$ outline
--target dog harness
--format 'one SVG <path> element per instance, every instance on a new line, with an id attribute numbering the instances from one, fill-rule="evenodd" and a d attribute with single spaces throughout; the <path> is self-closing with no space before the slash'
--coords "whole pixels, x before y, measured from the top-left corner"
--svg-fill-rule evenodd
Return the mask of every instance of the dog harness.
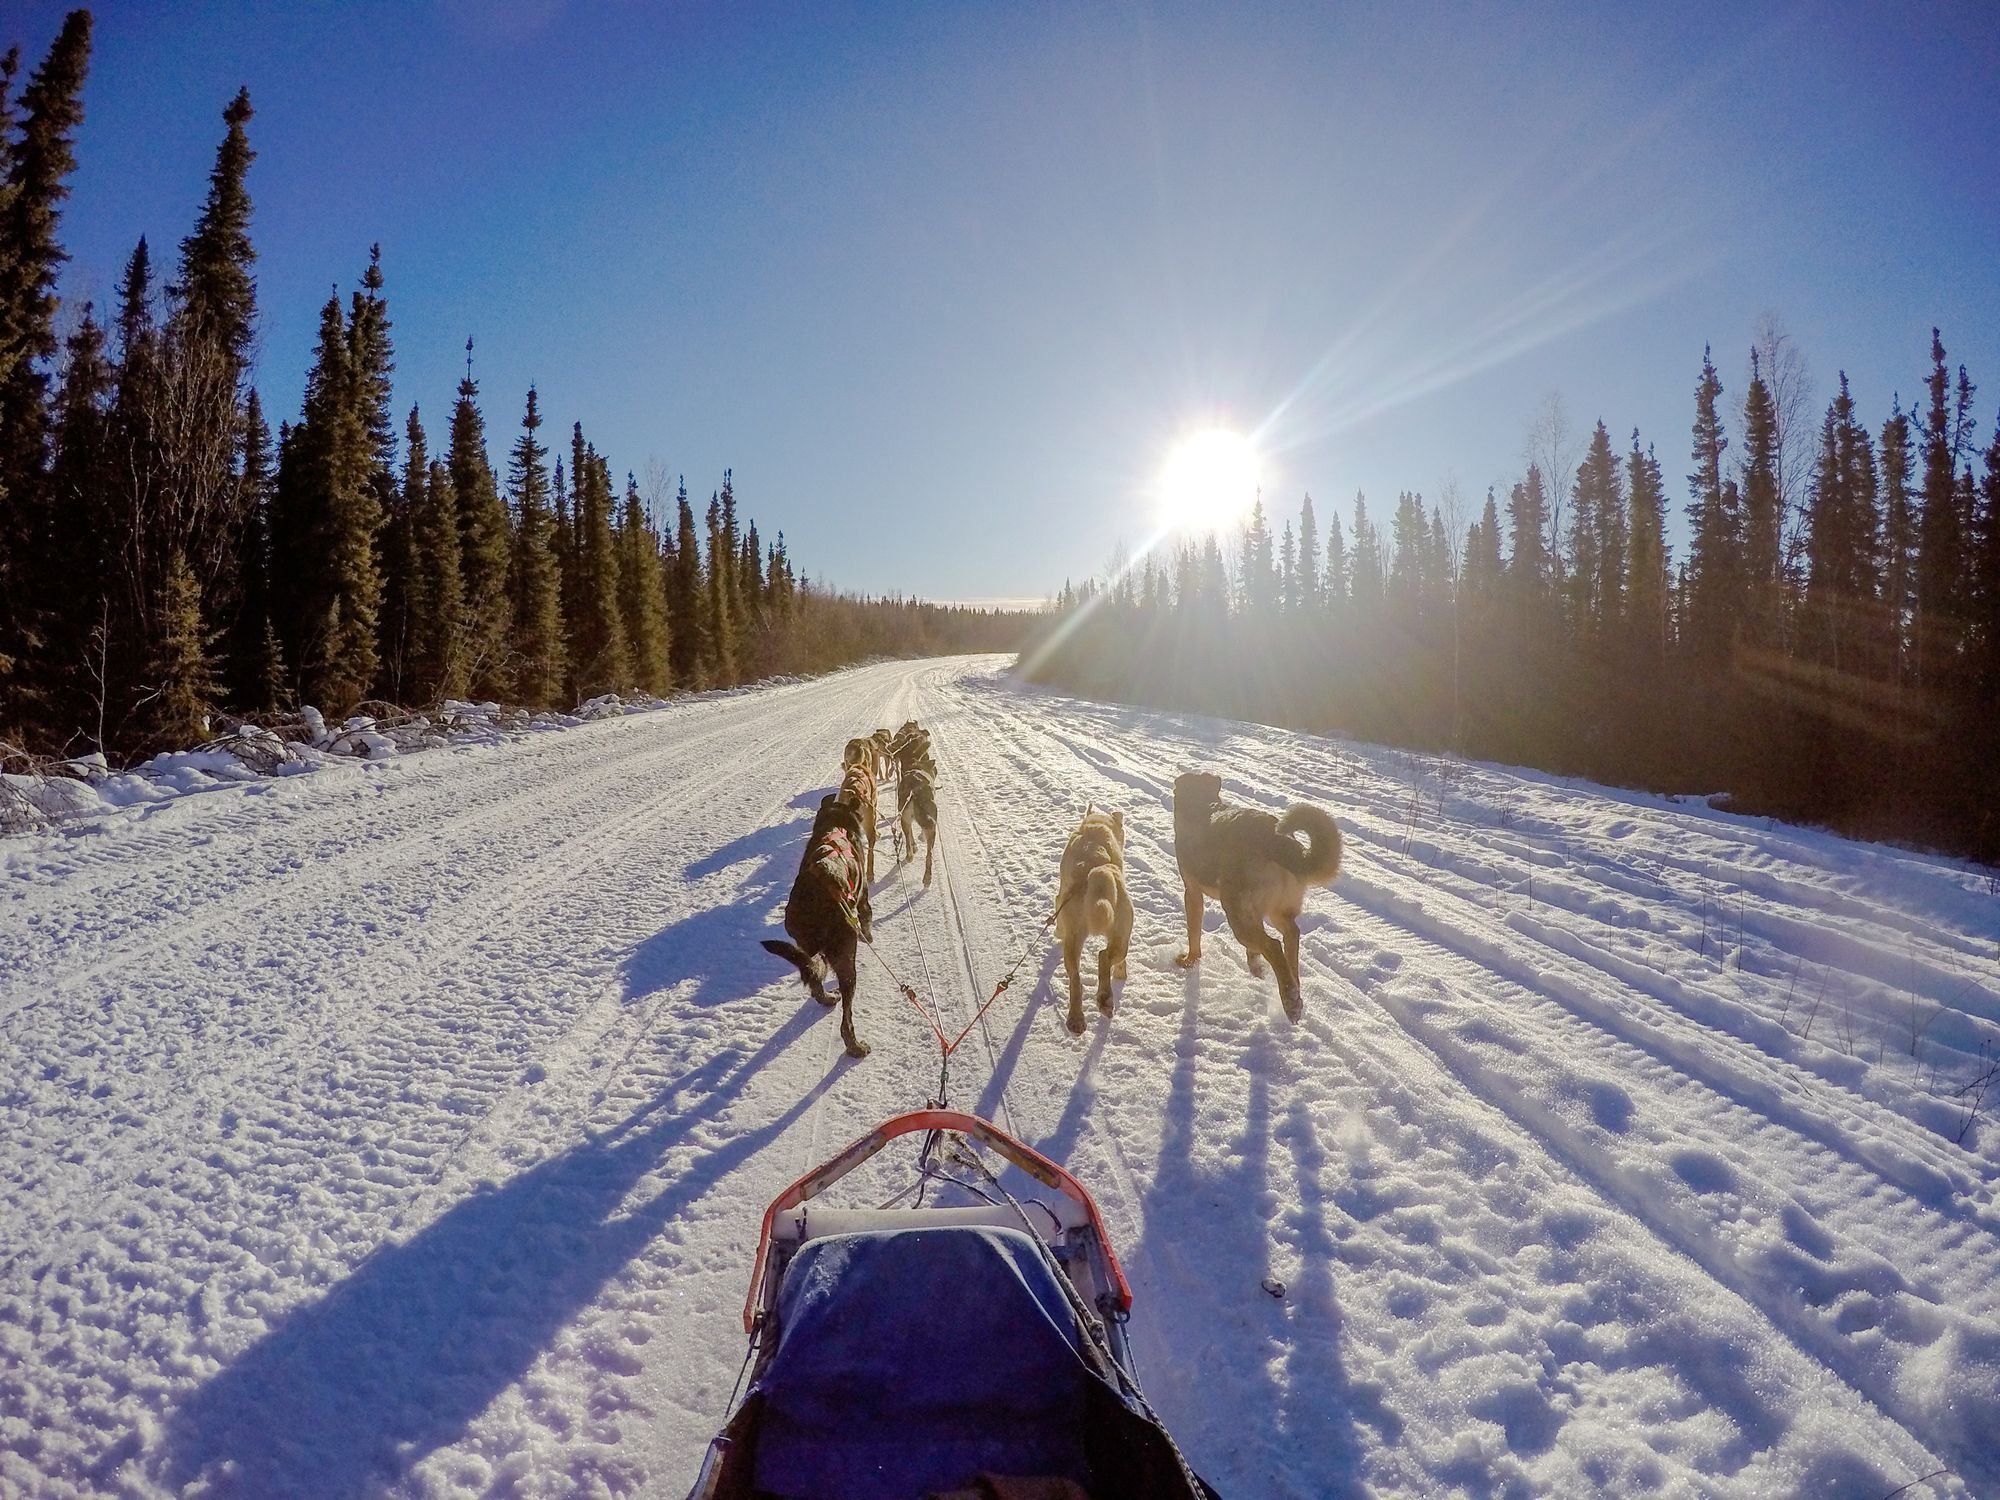
<path id="1" fill-rule="evenodd" d="M 860 930 L 859 905 L 862 882 L 862 867 L 848 829 L 837 827 L 829 830 L 822 836 L 813 865 L 822 872 L 835 893 L 845 920 L 856 932 Z"/>

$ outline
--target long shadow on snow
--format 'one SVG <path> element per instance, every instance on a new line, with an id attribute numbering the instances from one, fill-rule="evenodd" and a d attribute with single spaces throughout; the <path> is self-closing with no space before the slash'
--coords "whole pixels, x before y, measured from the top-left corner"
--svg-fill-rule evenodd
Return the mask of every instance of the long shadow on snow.
<path id="1" fill-rule="evenodd" d="M 639 1206 L 621 1213 L 667 1152 L 738 1097 L 746 1084 L 809 1030 L 821 1011 L 809 1000 L 753 1053 L 725 1052 L 710 1058 L 610 1131 L 461 1201 L 406 1242 L 379 1247 L 319 1301 L 297 1310 L 178 1406 L 167 1421 L 163 1478 L 176 1491 L 206 1475 L 214 1495 L 357 1497 L 391 1486 L 424 1456 L 455 1441 L 500 1392 L 511 1386 L 599 1291 L 695 1201 L 799 1119 L 847 1066 L 843 1059 L 783 1114 L 700 1157 Z"/>
<path id="2" fill-rule="evenodd" d="M 734 891 L 719 903 L 672 922 L 637 945 L 624 964 L 624 998 L 628 1003 L 691 980 L 695 983 L 685 998 L 703 1007 L 746 998 L 796 970 L 758 947 L 761 939 L 781 936 L 781 907 L 796 872 L 810 828 L 810 819 L 795 817 L 751 831 L 687 866 L 684 873 L 690 883 L 741 865 L 750 865 Z"/>
<path id="3" fill-rule="evenodd" d="M 1158 1269 L 1138 1317 L 1172 1358 L 1148 1361 L 1137 1374 L 1197 1465 L 1222 1491 L 1269 1482 L 1268 1436 L 1277 1427 L 1294 1464 L 1313 1464 L 1316 1492 L 1334 1496 L 1358 1492 L 1356 1437 L 1339 1357 L 1337 1328 L 1301 1330 L 1259 1284 L 1270 1274 L 1269 1197 L 1290 1187 L 1270 1182 L 1272 1075 L 1281 1068 L 1282 1045 L 1261 1019 L 1236 1057 L 1210 1057 L 1210 1067 L 1248 1075 L 1248 1093 L 1240 1136 L 1205 1162 L 1196 1161 L 1196 1143 L 1235 1128 L 1235 1120 L 1205 1112 L 1197 1095 L 1197 1066 L 1204 1049 L 1199 1020 L 1200 971 L 1185 975 L 1185 1006 L 1166 1105 L 1158 1169 L 1143 1201 L 1144 1259 Z M 1308 1316 L 1327 1314 L 1325 1243 L 1307 1236 L 1308 1253 L 1320 1252 L 1321 1266 L 1308 1262 Z M 1287 1359 L 1288 1385 L 1281 1388 L 1271 1374 L 1273 1345 L 1289 1347 L 1307 1331 L 1315 1341 L 1310 1357 Z M 1323 1217 L 1327 1208 L 1314 1195 L 1297 1212 Z M 1302 1432 L 1299 1412 L 1315 1410 L 1310 1438 Z"/>

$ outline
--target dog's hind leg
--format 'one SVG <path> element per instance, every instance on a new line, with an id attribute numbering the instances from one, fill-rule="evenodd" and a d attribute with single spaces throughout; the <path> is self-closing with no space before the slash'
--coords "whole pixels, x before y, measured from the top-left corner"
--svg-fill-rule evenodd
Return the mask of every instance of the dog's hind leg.
<path id="1" fill-rule="evenodd" d="M 848 1055 L 857 1059 L 868 1056 L 871 1048 L 857 1037 L 853 1021 L 853 1002 L 857 979 L 856 964 L 857 950 L 851 941 L 842 945 L 842 952 L 834 958 L 832 967 L 838 983 L 841 1009 L 841 1037 Z"/>
<path id="2" fill-rule="evenodd" d="M 923 885 L 927 890 L 932 882 L 934 848 L 936 837 L 936 828 L 934 823 L 924 826 L 924 834 L 926 855 L 923 877 Z"/>
<path id="3" fill-rule="evenodd" d="M 1199 962 L 1201 955 L 1201 942 L 1204 899 L 1200 890 L 1192 885 L 1185 885 L 1184 890 L 1184 910 L 1186 921 L 1187 942 L 1185 950 L 1174 961 L 1180 967 L 1190 967 Z"/>
<path id="4" fill-rule="evenodd" d="M 1302 1014 L 1302 1000 L 1299 964 L 1300 933 L 1295 914 L 1281 914 L 1277 920 L 1283 948 L 1284 965 L 1281 971 L 1281 984 L 1286 987 L 1285 1005 L 1288 1017 L 1296 1023 Z"/>
<path id="5" fill-rule="evenodd" d="M 1259 959 L 1267 960 L 1277 972 L 1280 998 L 1289 1019 L 1297 1021 L 1295 996 L 1287 982 L 1288 973 L 1284 950 L 1278 939 L 1265 929 L 1261 916 L 1254 907 L 1240 900 L 1224 904 L 1224 913 L 1232 933 L 1243 945 L 1250 958 L 1253 972 L 1257 972 Z"/>
<path id="6" fill-rule="evenodd" d="M 1114 973 L 1122 973 L 1126 949 L 1129 938 L 1129 926 L 1114 923 L 1112 932 L 1107 935 L 1104 946 L 1099 955 L 1096 1005 L 1101 1014 L 1108 1016 L 1114 1014 L 1115 1006 L 1112 985 Z"/>
<path id="7" fill-rule="evenodd" d="M 1081 982 L 1079 963 L 1084 936 L 1081 932 L 1068 932 L 1062 938 L 1064 964 L 1068 983 L 1068 1007 L 1066 1021 L 1067 1029 L 1074 1035 L 1082 1035 L 1086 1027 L 1081 1002 Z"/>

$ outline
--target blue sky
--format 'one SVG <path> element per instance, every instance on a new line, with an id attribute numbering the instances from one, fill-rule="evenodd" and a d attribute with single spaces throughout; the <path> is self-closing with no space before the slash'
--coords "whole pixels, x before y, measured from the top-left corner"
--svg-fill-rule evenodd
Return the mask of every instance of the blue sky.
<path id="1" fill-rule="evenodd" d="M 843 586 L 956 599 L 1036 597 L 1095 570 L 1151 529 L 1151 484 L 1176 433 L 1214 420 L 1261 432 L 1269 504 L 1291 512 L 1304 490 L 1345 512 L 1358 488 L 1384 513 L 1398 489 L 1459 484 L 1470 505 L 1520 472 L 1526 426 L 1545 392 L 1559 391 L 1579 428 L 1603 416 L 1621 448 L 1634 425 L 1656 443 L 1678 502 L 1701 349 L 1710 341 L 1733 402 L 1758 314 L 1777 311 L 1806 355 L 1820 409 L 1844 366 L 1870 425 L 1919 393 L 1932 323 L 1979 382 L 1982 442 L 2000 396 L 2000 22 L 1989 5 L 1545 6 L 676 5 L 465 0 L 449 4 L 102 5 L 66 237 L 70 293 L 105 300 L 138 233 L 169 256 L 197 210 L 229 95 L 250 87 L 262 334 L 257 378 L 274 418 L 296 411 L 321 302 L 382 244 L 398 357 L 397 399 L 442 429 L 470 333 L 497 463 L 533 380 L 559 437 L 576 418 L 619 472 L 662 462 L 702 500 L 732 465 L 741 503 L 817 574 Z M 13 4 L 5 30 L 37 62 L 63 7 Z"/>

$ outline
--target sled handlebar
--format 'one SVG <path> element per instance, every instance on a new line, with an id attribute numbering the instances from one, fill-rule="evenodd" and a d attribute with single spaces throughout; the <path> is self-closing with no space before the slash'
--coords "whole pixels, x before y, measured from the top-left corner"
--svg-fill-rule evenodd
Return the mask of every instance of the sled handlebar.
<path id="1" fill-rule="evenodd" d="M 872 1157 L 897 1137 L 918 1132 L 952 1131 L 980 1142 L 1037 1181 L 1080 1204 L 1104 1253 L 1116 1306 L 1122 1312 L 1130 1311 L 1132 1295 L 1092 1195 L 1068 1171 L 983 1118 L 953 1110 L 928 1109 L 895 1116 L 858 1138 L 831 1159 L 801 1176 L 770 1203 L 763 1218 L 743 1315 L 745 1334 L 753 1333 L 769 1263 L 773 1233 L 780 1214 L 807 1201 Z"/>

